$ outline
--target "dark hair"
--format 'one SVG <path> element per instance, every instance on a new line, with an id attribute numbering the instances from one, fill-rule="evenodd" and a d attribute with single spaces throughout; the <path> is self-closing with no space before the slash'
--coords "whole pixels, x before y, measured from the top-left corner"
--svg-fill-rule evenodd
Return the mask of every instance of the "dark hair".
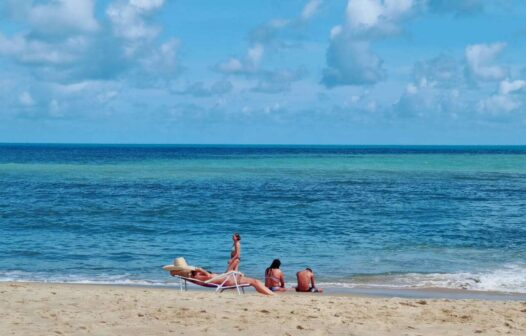
<path id="1" fill-rule="evenodd" d="M 240 233 L 234 233 L 234 235 L 237 239 L 239 242 L 241 239 L 241 238 L 239 234 Z"/>
<path id="2" fill-rule="evenodd" d="M 274 259 L 272 263 L 271 264 L 268 269 L 279 269 L 281 265 L 281 261 L 278 259 Z"/>
<path id="3" fill-rule="evenodd" d="M 312 269 L 307 267 L 306 270 L 311 271 L 309 272 L 313 273 Z"/>

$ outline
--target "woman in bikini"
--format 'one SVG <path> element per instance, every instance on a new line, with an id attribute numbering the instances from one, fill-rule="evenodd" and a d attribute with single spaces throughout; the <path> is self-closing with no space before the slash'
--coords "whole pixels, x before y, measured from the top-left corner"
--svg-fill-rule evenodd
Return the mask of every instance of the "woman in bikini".
<path id="1" fill-rule="evenodd" d="M 212 273 L 205 270 L 201 268 L 197 268 L 191 271 L 183 270 L 180 271 L 176 270 L 169 271 L 172 276 L 182 276 L 205 282 L 218 276 L 218 274 Z M 239 274 L 236 279 L 238 284 L 248 284 L 255 288 L 256 291 L 262 294 L 267 295 L 273 295 L 274 293 L 266 287 L 258 280 Z M 223 284 L 224 278 L 220 278 L 211 282 L 218 285 Z M 230 286 L 236 286 L 234 280 L 229 280 L 223 285 Z"/>
<path id="2" fill-rule="evenodd" d="M 234 233 L 232 237 L 233 243 L 231 251 L 231 255 L 229 260 L 228 262 L 228 266 L 226 272 L 233 271 L 238 271 L 240 260 L 241 247 L 240 246 L 240 236 L 238 233 Z"/>
<path id="3" fill-rule="evenodd" d="M 280 268 L 281 263 L 279 259 L 274 259 L 270 266 L 266 269 L 265 274 L 265 286 L 274 292 L 281 292 L 286 291 L 285 285 L 284 276 L 282 272 L 279 268 Z"/>

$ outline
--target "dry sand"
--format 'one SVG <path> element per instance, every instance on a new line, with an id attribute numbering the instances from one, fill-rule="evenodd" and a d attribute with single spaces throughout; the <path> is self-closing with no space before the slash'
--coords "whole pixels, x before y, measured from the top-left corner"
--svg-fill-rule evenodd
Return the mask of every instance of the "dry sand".
<path id="1" fill-rule="evenodd" d="M 266 297 L 254 293 L 238 296 L 233 293 L 215 294 L 211 292 L 190 291 L 182 293 L 175 289 L 113 286 L 24 283 L 0 283 L 0 335 L 221 335 L 429 335 L 526 335 L 526 302 L 508 301 L 446 300 L 435 299 L 429 300 L 322 295 L 318 294 L 289 294 Z"/>

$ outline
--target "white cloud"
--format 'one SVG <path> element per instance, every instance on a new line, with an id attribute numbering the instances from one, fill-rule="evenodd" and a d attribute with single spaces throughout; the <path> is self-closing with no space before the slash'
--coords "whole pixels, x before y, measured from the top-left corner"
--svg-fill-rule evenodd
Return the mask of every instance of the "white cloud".
<path id="1" fill-rule="evenodd" d="M 247 54 L 247 58 L 253 67 L 257 67 L 261 61 L 262 57 L 263 57 L 264 49 L 263 45 L 258 43 L 259 44 L 256 44 L 248 50 Z"/>
<path id="2" fill-rule="evenodd" d="M 310 0 L 304 7 L 301 14 L 301 19 L 304 20 L 308 20 L 314 16 L 319 10 L 319 9 L 323 2 L 323 0 Z"/>
<path id="3" fill-rule="evenodd" d="M 24 92 L 20 94 L 18 100 L 20 104 L 21 105 L 26 107 L 33 106 L 35 103 L 33 98 L 30 94 L 29 92 L 25 91 Z"/>
<path id="4" fill-rule="evenodd" d="M 235 58 L 230 58 L 230 59 L 224 62 L 220 63 L 217 67 L 219 71 L 227 73 L 241 73 L 243 70 L 243 65 L 241 61 L 239 59 Z"/>
<path id="5" fill-rule="evenodd" d="M 515 110 L 521 106 L 521 103 L 514 98 L 507 95 L 497 94 L 490 97 L 481 101 L 478 106 L 479 111 L 486 114 L 496 116 L 503 113 L 508 113 Z"/>
<path id="6" fill-rule="evenodd" d="M 178 94 L 189 95 L 196 97 L 202 97 L 221 96 L 227 94 L 233 90 L 233 86 L 231 82 L 227 80 L 219 80 L 207 86 L 202 81 L 192 83 L 182 90 L 176 91 L 175 89 L 174 93 Z"/>
<path id="7" fill-rule="evenodd" d="M 496 59 L 506 46 L 506 44 L 502 42 L 490 44 L 482 44 L 468 45 L 465 50 L 465 56 L 467 61 L 468 69 L 475 78 L 482 81 L 491 81 L 503 79 L 507 73 L 507 69 L 502 66 L 494 64 Z"/>
<path id="8" fill-rule="evenodd" d="M 400 31 L 399 22 L 404 18 L 410 15 L 416 4 L 413 0 L 348 0 L 345 16 L 345 23 L 332 28 L 330 34 L 330 43 L 326 57 L 327 68 L 324 69 L 322 82 L 325 86 L 330 87 L 345 85 L 356 85 L 373 84 L 384 79 L 386 75 L 381 58 L 371 50 L 370 43 L 376 39 L 386 37 Z"/>
<path id="9" fill-rule="evenodd" d="M 400 31 L 397 25 L 398 21 L 410 14 L 414 6 L 414 0 L 349 0 L 347 5 L 346 14 L 346 23 L 347 29 L 351 30 L 356 33 L 361 32 L 373 32 L 379 34 L 390 34 Z"/>
<path id="10" fill-rule="evenodd" d="M 227 74 L 238 75 L 247 75 L 256 76 L 258 72 L 266 50 L 277 46 L 272 44 L 278 39 L 279 34 L 301 26 L 308 21 L 318 12 L 320 7 L 323 3 L 323 0 L 309 0 L 304 6 L 299 16 L 292 19 L 273 19 L 268 22 L 253 29 L 250 34 L 250 43 L 245 56 L 236 57 L 232 57 L 225 61 L 221 62 L 214 66 L 216 70 Z"/>
<path id="11" fill-rule="evenodd" d="M 463 82 L 463 75 L 460 64 L 457 60 L 450 56 L 444 55 L 439 55 L 439 56 L 423 61 L 417 62 L 414 67 L 413 73 L 415 80 L 419 82 L 425 79 L 427 81 L 435 83 L 438 85 L 446 87 L 456 86 Z"/>
<path id="12" fill-rule="evenodd" d="M 235 58 L 233 57 L 226 61 L 218 64 L 216 67 L 217 70 L 228 74 L 244 74 L 242 75 L 252 74 L 256 72 L 259 66 L 265 51 L 264 47 L 261 43 L 257 43 L 250 47 L 247 51 L 247 53 L 244 59 Z"/>
<path id="13" fill-rule="evenodd" d="M 106 13 L 111 22 L 112 22 L 114 34 L 119 37 L 129 40 L 151 39 L 157 36 L 160 30 L 159 27 L 152 25 L 147 22 L 147 18 L 157 10 L 161 8 L 164 4 L 164 0 L 130 0 L 129 2 L 119 1 L 112 4 L 107 8 Z"/>
<path id="14" fill-rule="evenodd" d="M 500 82 L 498 92 L 485 99 L 481 100 L 478 105 L 479 112 L 493 117 L 500 116 L 503 114 L 507 114 L 516 110 L 523 106 L 524 97 L 516 94 L 526 88 L 526 81 L 520 80 L 510 81 L 507 79 Z"/>
<path id="15" fill-rule="evenodd" d="M 507 95 L 514 92 L 519 91 L 525 88 L 526 86 L 526 81 L 522 80 L 509 81 L 508 79 L 501 81 L 499 89 L 499 92 L 504 95 Z"/>
<path id="16" fill-rule="evenodd" d="M 149 55 L 142 61 L 145 68 L 147 70 L 151 73 L 170 77 L 174 75 L 177 70 L 179 65 L 177 59 L 177 50 L 180 42 L 176 39 L 172 39 L 162 44 L 156 49 L 152 50 L 150 55 Z"/>
<path id="17" fill-rule="evenodd" d="M 63 35 L 63 34 L 95 32 L 99 27 L 98 23 L 94 15 L 94 0 L 58 0 L 44 4 L 36 4 L 32 7 L 28 7 L 29 11 L 26 14 L 30 23 L 34 30 L 42 33 Z"/>
<path id="18" fill-rule="evenodd" d="M 348 40 L 346 36 L 342 34 L 333 37 L 327 53 L 327 68 L 324 69 L 322 83 L 328 87 L 344 85 L 354 85 L 373 84 L 385 78 L 385 71 L 382 66 L 383 62 L 376 54 L 371 51 L 369 43 L 365 41 L 353 42 Z"/>
<path id="19" fill-rule="evenodd" d="M 145 11 L 149 11 L 157 9 L 163 6 L 164 2 L 164 0 L 131 0 L 129 1 L 130 5 Z"/>
<path id="20" fill-rule="evenodd" d="M 17 36 L 10 38 L 6 38 L 0 32 L 0 55 L 11 56 L 21 63 L 49 65 L 62 65 L 73 62 L 81 52 L 85 49 L 87 41 L 82 37 L 69 37 L 64 40 L 49 42 L 43 40 L 29 39 L 24 36 Z"/>

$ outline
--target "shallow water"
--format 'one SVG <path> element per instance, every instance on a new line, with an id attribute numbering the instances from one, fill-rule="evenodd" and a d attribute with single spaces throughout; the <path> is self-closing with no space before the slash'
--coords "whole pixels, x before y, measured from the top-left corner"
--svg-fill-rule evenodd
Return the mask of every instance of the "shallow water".
<path id="1" fill-rule="evenodd" d="M 0 145 L 0 280 L 52 281 L 161 284 L 171 280 L 160 267 L 178 256 L 185 256 L 190 263 L 218 271 L 225 270 L 233 231 L 242 234 L 242 272 L 259 278 L 273 258 L 281 258 L 287 280 L 292 280 L 294 272 L 309 265 L 315 270 L 320 281 L 334 287 L 378 286 L 397 288 L 429 287 L 526 292 L 526 147 L 443 147 L 241 146 L 4 145 Z"/>

